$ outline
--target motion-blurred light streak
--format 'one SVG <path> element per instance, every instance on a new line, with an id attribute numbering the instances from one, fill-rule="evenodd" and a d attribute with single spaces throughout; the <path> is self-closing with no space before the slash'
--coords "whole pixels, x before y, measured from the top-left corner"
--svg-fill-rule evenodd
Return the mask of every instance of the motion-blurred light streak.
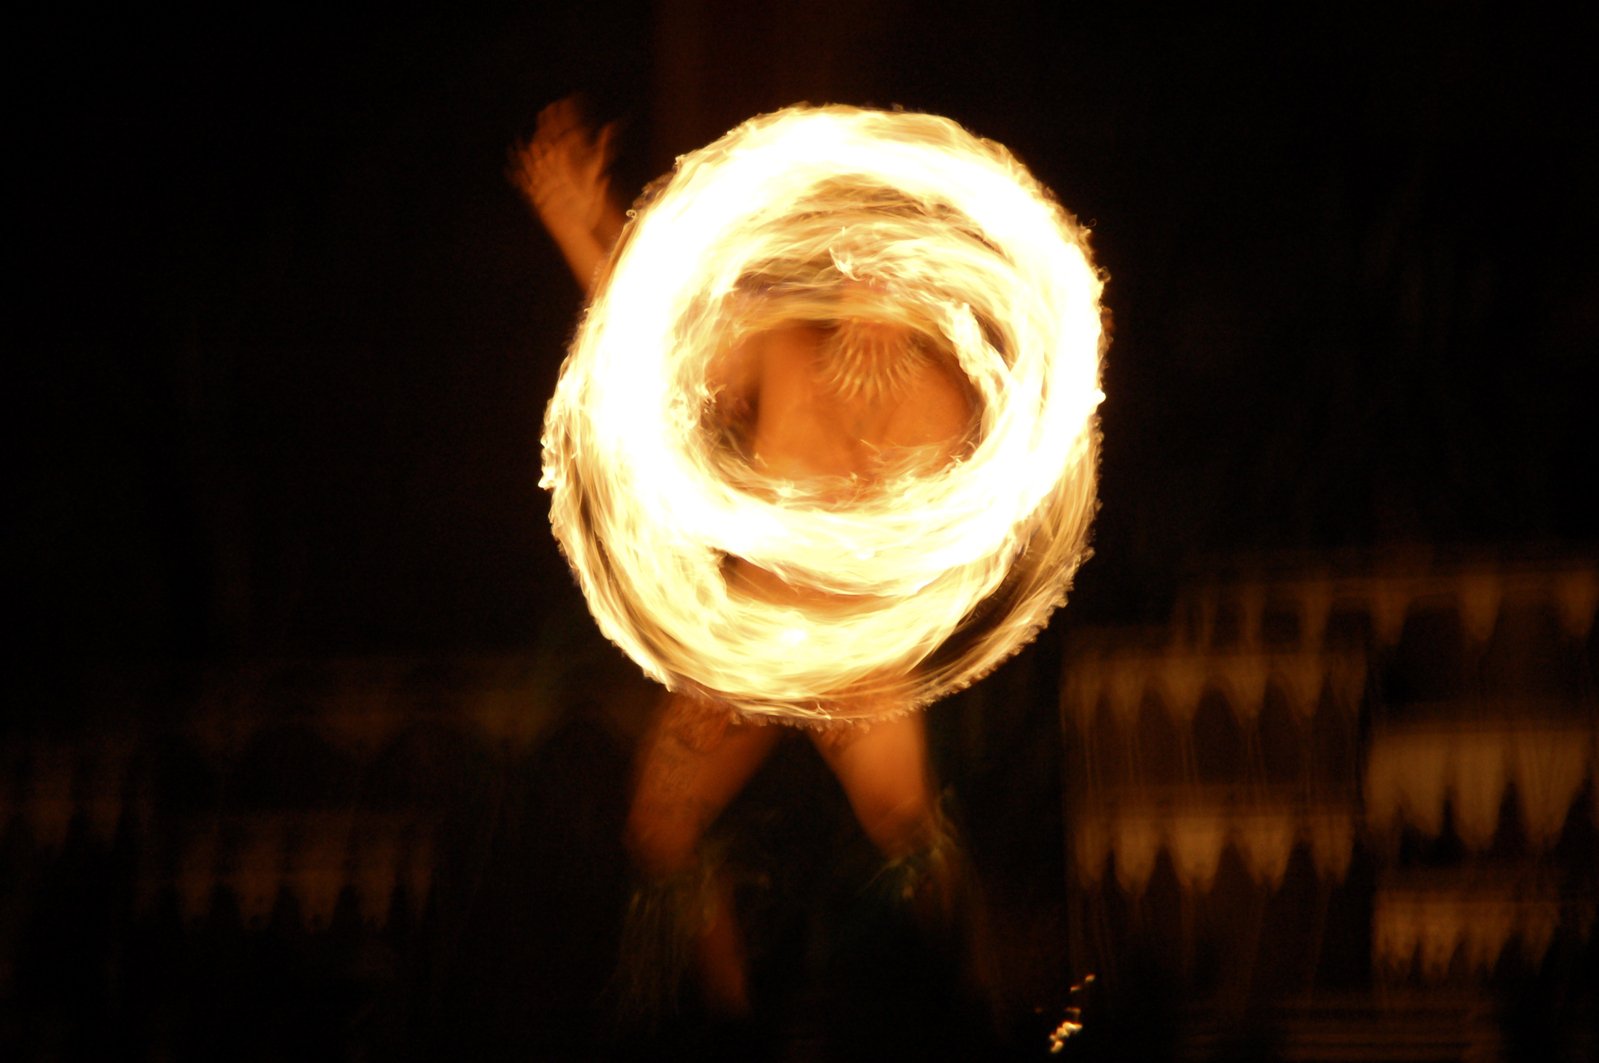
<path id="1" fill-rule="evenodd" d="M 602 630 L 655 680 L 718 698 L 745 715 L 814 723 L 908 711 L 975 681 L 1031 639 L 1046 622 L 1084 556 L 1095 500 L 1103 287 L 1080 228 L 1009 152 L 940 117 L 836 107 L 797 107 L 752 120 L 688 157 L 634 215 L 571 348 L 545 420 L 542 485 L 552 491 L 551 524 Z M 835 324 L 847 293 L 864 285 L 874 298 L 849 310 L 908 330 L 953 358 L 970 382 L 978 408 L 973 445 L 942 470 L 901 472 L 840 495 L 836 485 L 772 480 L 727 444 L 711 422 L 719 387 L 715 370 L 743 340 L 785 323 Z M 731 557 L 775 574 L 824 607 L 763 600 L 730 587 L 723 570 Z"/>

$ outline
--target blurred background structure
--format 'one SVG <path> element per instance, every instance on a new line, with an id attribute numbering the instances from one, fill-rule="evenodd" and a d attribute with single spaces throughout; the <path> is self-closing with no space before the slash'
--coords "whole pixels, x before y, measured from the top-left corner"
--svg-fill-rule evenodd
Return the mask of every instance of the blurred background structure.
<path id="1" fill-rule="evenodd" d="M 15 29 L 18 154 L 5 592 L 18 623 L 0 727 L 0 1056 L 10 1058 L 601 1058 L 650 1047 L 617 1043 L 605 997 L 628 880 L 618 839 L 631 753 L 653 692 L 595 631 L 549 537 L 537 479 L 539 419 L 579 307 L 578 293 L 502 175 L 506 149 L 548 100 L 581 89 L 598 119 L 622 121 L 619 181 L 635 189 L 743 117 L 803 99 L 931 109 L 1010 146 L 1092 229 L 1114 319 L 1097 549 L 1065 611 L 1037 644 L 986 682 L 932 711 L 935 754 L 986 896 L 1002 1022 L 989 1034 L 875 928 L 858 902 L 871 857 L 825 771 L 794 745 L 731 810 L 721 830 L 743 863 L 773 1058 L 1047 1056 L 1050 1032 L 1078 1006 L 1084 1027 L 1061 1051 L 1076 1059 L 1592 1059 L 1597 824 L 1593 399 L 1599 323 L 1596 88 L 1585 35 L 1558 19 L 1477 3 L 1224 16 L 1001 1 L 977 13 L 898 0 L 794 6 L 610 0 L 446 11 L 25 14 Z"/>
<path id="2" fill-rule="evenodd" d="M 1063 677 L 1071 953 L 1100 975 L 1112 1017 L 1093 1035 L 1163 1057 L 1177 1049 L 1222 1059 L 1577 1058 L 1592 1048 L 1592 1008 L 1597 875 L 1593 650 L 1599 571 L 1591 560 L 1391 557 L 1352 571 L 1309 558 L 1210 571 L 1185 588 L 1169 625 L 1153 629 L 1088 631 L 1075 641 Z"/>

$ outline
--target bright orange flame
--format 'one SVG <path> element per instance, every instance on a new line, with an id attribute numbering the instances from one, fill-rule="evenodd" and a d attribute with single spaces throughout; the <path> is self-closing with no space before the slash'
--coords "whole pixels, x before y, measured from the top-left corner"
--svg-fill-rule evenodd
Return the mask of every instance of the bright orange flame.
<path id="1" fill-rule="evenodd" d="M 939 117 L 838 107 L 794 108 L 752 120 L 680 162 L 671 179 L 636 213 L 574 343 L 545 419 L 543 486 L 552 490 L 552 526 L 603 631 L 652 676 L 670 687 L 705 691 L 746 714 L 808 722 L 906 711 L 973 682 L 1032 638 L 1059 604 L 1086 548 L 1096 469 L 1102 285 L 1081 231 L 1009 152 Z M 716 388 L 707 371 L 740 338 L 777 322 L 836 317 L 840 295 L 860 280 L 871 285 L 873 314 L 952 350 L 980 404 L 975 447 L 938 473 L 909 472 L 846 504 L 802 481 L 773 482 L 704 427 Z M 730 591 L 723 568 L 733 555 L 819 596 L 848 596 L 849 608 L 813 609 Z"/>

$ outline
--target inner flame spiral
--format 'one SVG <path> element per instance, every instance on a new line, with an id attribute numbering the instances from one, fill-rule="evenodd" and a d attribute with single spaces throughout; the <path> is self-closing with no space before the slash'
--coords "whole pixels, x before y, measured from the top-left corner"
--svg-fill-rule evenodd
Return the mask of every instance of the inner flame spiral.
<path id="1" fill-rule="evenodd" d="M 1008 151 L 936 116 L 832 106 L 796 107 L 753 119 L 679 162 L 636 209 L 574 340 L 545 419 L 542 486 L 551 490 L 551 524 L 602 631 L 657 681 L 721 700 L 741 715 L 815 724 L 908 712 L 977 680 L 1033 638 L 1057 606 L 1083 558 L 1095 503 L 1103 286 L 1081 229 Z M 722 381 L 741 340 L 794 322 L 837 324 L 845 305 L 850 317 L 890 325 L 959 366 L 977 406 L 969 444 L 940 468 L 908 462 L 865 485 L 776 479 L 728 442 Z M 738 558 L 794 587 L 794 595 L 750 595 L 729 584 L 729 558 Z"/>

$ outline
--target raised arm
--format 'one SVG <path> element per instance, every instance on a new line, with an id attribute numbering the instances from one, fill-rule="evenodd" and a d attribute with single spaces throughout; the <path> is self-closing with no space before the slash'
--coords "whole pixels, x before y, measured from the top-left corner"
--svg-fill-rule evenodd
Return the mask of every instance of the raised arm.
<path id="1" fill-rule="evenodd" d="M 509 174 L 557 245 L 586 294 L 592 295 L 597 274 L 623 229 L 624 215 L 611 194 L 609 173 L 614 127 L 608 124 L 595 132 L 585 123 L 575 100 L 569 97 L 548 105 L 539 115 L 535 134 L 529 142 L 513 149 Z"/>

